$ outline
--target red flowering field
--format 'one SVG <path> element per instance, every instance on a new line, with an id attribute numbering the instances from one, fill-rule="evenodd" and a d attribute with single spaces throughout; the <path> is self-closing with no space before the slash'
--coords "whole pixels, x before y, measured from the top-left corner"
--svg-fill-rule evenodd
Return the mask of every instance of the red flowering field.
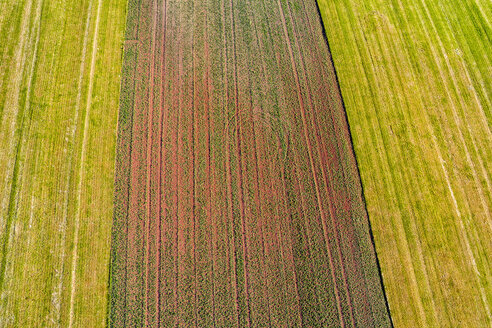
<path id="1" fill-rule="evenodd" d="M 124 51 L 116 162 L 115 205 L 112 237 L 109 322 L 111 326 L 211 326 L 230 327 L 269 326 L 280 327 L 303 326 L 391 326 L 379 273 L 348 126 L 337 80 L 315 2 L 268 0 L 253 2 L 231 0 L 173 1 L 130 0 Z"/>

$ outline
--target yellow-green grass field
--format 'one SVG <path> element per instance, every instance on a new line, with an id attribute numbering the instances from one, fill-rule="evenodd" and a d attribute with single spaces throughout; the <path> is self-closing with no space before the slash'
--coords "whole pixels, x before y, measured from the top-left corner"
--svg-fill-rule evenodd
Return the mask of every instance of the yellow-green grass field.
<path id="1" fill-rule="evenodd" d="M 491 197 L 492 141 L 491 127 L 492 91 L 492 2 L 485 0 L 374 0 L 352 1 L 318 0 L 345 103 L 372 227 L 391 314 L 396 327 L 490 327 L 492 303 L 492 204 Z"/>
<path id="2" fill-rule="evenodd" d="M 74 326 L 95 327 L 106 324 L 108 275 L 114 170 L 114 155 L 123 34 L 126 11 L 126 0 L 86 0 L 80 1 L 58 0 L 0 0 L 0 327 L 70 327 Z"/>

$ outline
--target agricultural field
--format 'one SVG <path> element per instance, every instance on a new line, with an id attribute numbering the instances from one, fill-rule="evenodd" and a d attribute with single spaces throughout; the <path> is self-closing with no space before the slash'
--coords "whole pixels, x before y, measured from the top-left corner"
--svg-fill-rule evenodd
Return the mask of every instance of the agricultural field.
<path id="1" fill-rule="evenodd" d="M 346 107 L 377 251 L 392 318 L 396 327 L 490 327 L 492 302 L 492 193 L 491 184 L 492 146 L 491 124 L 492 94 L 492 2 L 485 0 L 450 1 L 446 0 L 388 1 L 377 0 L 349 1 L 318 0 Z"/>
<path id="2" fill-rule="evenodd" d="M 0 327 L 302 327 L 492 327 L 492 131 L 492 3 L 488 0 L 257 0 L 1 0 L 0 5 Z"/>
<path id="3" fill-rule="evenodd" d="M 53 0 L 0 0 L 0 327 L 100 327 L 106 324 L 108 280 L 116 134 L 121 65 L 121 48 L 123 43 L 126 6 L 126 0 L 85 0 L 81 1 Z"/>
<path id="4" fill-rule="evenodd" d="M 265 0 L 252 3 L 236 0 L 181 1 L 129 0 L 120 101 L 111 260 L 109 326 L 150 326 L 246 327 L 253 326 L 291 327 L 295 326 L 390 327 L 391 323 L 379 275 L 358 173 L 340 93 L 315 1 Z"/>

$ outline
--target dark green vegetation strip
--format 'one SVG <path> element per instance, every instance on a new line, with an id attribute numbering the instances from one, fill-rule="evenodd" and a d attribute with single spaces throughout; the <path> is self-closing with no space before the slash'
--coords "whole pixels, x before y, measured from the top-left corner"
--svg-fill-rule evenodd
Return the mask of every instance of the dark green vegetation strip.
<path id="1" fill-rule="evenodd" d="M 280 327 L 303 326 L 386 327 L 391 325 L 385 302 L 342 101 L 315 2 L 275 0 L 249 2 L 236 0 L 181 1 L 131 0 L 129 5 L 123 69 L 116 167 L 115 200 L 110 288 L 110 325 L 115 327 L 130 326 L 169 326 L 230 327 L 267 326 Z"/>

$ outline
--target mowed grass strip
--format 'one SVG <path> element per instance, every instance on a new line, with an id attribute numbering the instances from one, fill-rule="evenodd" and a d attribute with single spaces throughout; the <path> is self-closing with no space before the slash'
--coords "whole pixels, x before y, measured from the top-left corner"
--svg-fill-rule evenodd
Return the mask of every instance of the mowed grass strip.
<path id="1" fill-rule="evenodd" d="M 433 326 L 450 327 L 483 327 L 491 325 L 492 281 L 490 255 L 492 251 L 492 203 L 491 184 L 492 143 L 491 124 L 492 74 L 491 28 L 492 4 L 485 0 L 445 1 L 441 0 L 395 1 L 366 0 L 361 2 L 320 0 L 318 2 L 340 82 L 361 174 L 366 200 L 392 316 L 397 327 Z"/>
<path id="2" fill-rule="evenodd" d="M 70 1 L 35 0 L 31 1 L 8 1 L 0 3 L 0 277 L 0 327 L 83 326 L 93 327 L 104 326 L 106 318 L 109 252 L 112 211 L 115 140 L 121 65 L 121 48 L 123 37 L 126 0 L 86 0 L 75 3 Z"/>

